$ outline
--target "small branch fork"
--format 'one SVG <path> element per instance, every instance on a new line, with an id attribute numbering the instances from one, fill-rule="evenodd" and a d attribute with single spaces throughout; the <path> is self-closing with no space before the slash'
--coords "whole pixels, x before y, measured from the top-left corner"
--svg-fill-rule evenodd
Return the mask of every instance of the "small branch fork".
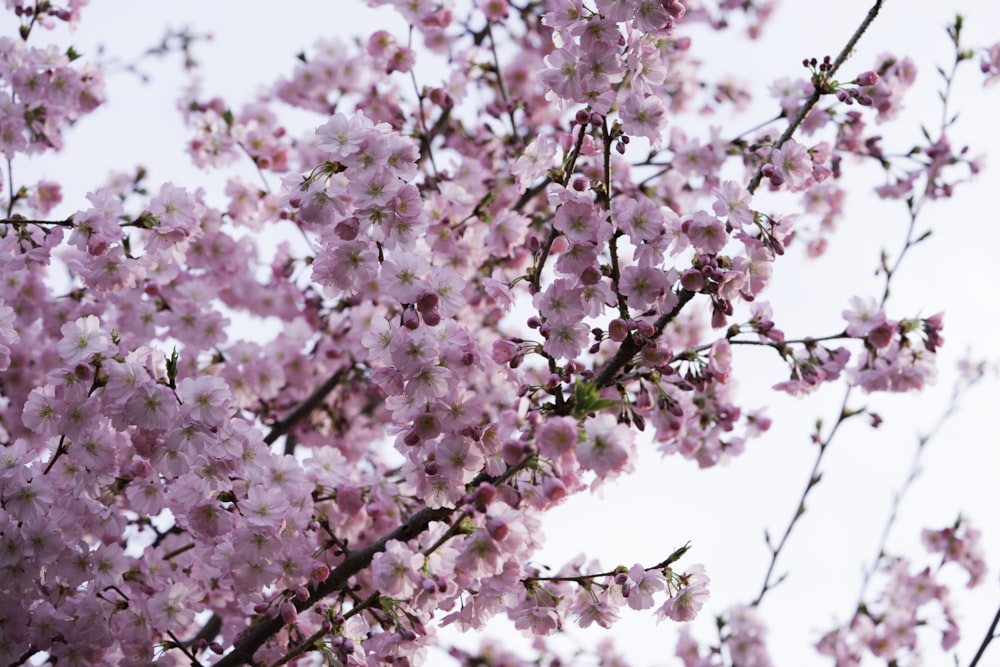
<path id="1" fill-rule="evenodd" d="M 857 43 L 875 19 L 882 7 L 883 0 L 876 0 L 864 19 L 845 45 L 833 62 L 827 76 L 832 77 L 853 51 Z M 773 146 L 774 150 L 779 148 L 792 137 L 795 132 L 825 93 L 820 87 L 814 86 L 813 91 L 799 110 L 788 126 Z M 756 172 L 747 187 L 748 191 L 752 194 L 757 190 L 763 177 L 762 165 Z"/>

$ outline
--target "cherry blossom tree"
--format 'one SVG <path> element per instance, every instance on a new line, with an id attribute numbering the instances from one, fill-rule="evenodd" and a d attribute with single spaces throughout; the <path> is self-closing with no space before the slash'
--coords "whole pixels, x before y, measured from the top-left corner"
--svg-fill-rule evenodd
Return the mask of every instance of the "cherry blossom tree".
<path id="1" fill-rule="evenodd" d="M 799 74 L 760 90 L 703 71 L 699 41 L 706 33 L 765 35 L 773 2 L 657 0 L 370 0 L 398 12 L 406 31 L 377 30 L 353 43 L 328 39 L 299 54 L 252 102 L 236 105 L 196 85 L 199 33 L 171 32 L 147 56 L 182 54 L 191 83 L 179 103 L 187 156 L 200 171 L 224 177 L 222 188 L 156 180 L 156 166 L 96 175 L 84 199 L 64 201 L 61 181 L 20 177 L 31 157 L 58 153 L 106 101 L 105 77 L 142 74 L 58 45 L 51 31 L 87 21 L 87 2 L 6 1 L 13 29 L 0 37 L 0 147 L 5 155 L 0 236 L 0 664 L 107 665 L 437 664 L 486 665 L 627 664 L 621 648 L 607 642 L 569 655 L 552 641 L 569 628 L 610 628 L 626 614 L 645 614 L 677 627 L 670 659 L 687 667 L 772 665 L 771 646 L 783 640 L 764 603 L 785 578 L 784 557 L 821 482 L 826 454 L 850 422 L 878 429 L 883 417 L 858 396 L 918 393 L 935 379 L 946 314 L 896 308 L 892 296 L 915 249 L 934 242 L 921 217 L 928 207 L 952 200 L 984 168 L 982 157 L 948 139 L 960 118 L 949 105 L 957 77 L 979 76 L 984 104 L 1000 76 L 1000 44 L 966 44 L 960 15 L 942 32 L 951 60 L 925 75 L 902 53 L 858 63 L 849 58 L 883 9 L 876 0 L 832 54 L 806 58 Z M 795 396 L 839 391 L 834 416 L 809 434 L 815 459 L 789 520 L 764 543 L 769 559 L 756 595 L 743 599 L 712 587 L 712 571 L 683 534 L 654 559 L 604 565 L 588 555 L 555 565 L 538 561 L 547 513 L 581 494 L 596 493 L 635 472 L 640 451 L 667 457 L 692 475 L 738 461 L 783 418 L 735 389 L 753 351 L 784 373 L 772 392 Z M 869 566 L 855 610 L 814 638 L 816 664 L 916 664 L 929 645 L 953 654 L 969 620 L 987 629 L 963 664 L 982 665 L 1000 620 L 962 618 L 961 594 L 989 579 L 977 516 L 923 528 L 920 551 L 894 553 L 886 540 L 933 431 L 922 438 Z M 906 222 L 897 249 L 881 253 L 877 290 L 822 304 L 838 325 L 791 334 L 768 302 L 775 270 L 793 256 L 819 258 L 836 243 L 848 194 L 891 201 Z M 904 97 L 925 77 L 940 88 L 941 122 L 890 147 L 882 133 L 905 117 Z M 501 616 L 535 641 L 528 655 L 486 638 L 473 649 L 450 644 L 446 632 L 480 632 Z M 966 361 L 943 422 L 987 372 L 987 363 Z M 861 193 L 847 186 L 853 174 L 875 165 L 882 174 Z M 748 117 L 751 99 L 768 100 L 770 117 Z"/>

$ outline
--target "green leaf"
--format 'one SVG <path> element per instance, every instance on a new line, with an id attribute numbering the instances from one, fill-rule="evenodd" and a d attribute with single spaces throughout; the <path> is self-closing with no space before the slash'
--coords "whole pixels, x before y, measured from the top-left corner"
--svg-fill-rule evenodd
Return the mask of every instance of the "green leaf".
<path id="1" fill-rule="evenodd" d="M 166 361 L 166 369 L 168 381 L 168 385 L 172 388 L 176 388 L 176 379 L 178 372 L 178 366 L 179 356 L 176 347 L 174 347 L 171 356 Z"/>
<path id="2" fill-rule="evenodd" d="M 575 416 L 581 417 L 591 413 L 619 406 L 621 400 L 601 398 L 601 391 L 595 384 L 588 382 L 582 382 L 578 380 L 575 384 L 573 398 L 573 412 Z"/>

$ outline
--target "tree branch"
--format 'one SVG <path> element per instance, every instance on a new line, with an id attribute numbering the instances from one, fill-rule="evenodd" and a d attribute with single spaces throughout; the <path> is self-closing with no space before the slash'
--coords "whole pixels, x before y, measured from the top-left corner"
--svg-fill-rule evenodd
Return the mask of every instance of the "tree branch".
<path id="1" fill-rule="evenodd" d="M 830 70 L 826 74 L 827 78 L 831 78 L 850 55 L 857 43 L 877 16 L 883 4 L 882 0 L 876 0 L 869 12 L 835 59 Z M 789 125 L 773 146 L 774 149 L 780 148 L 784 143 L 788 141 L 818 102 L 820 98 L 825 93 L 819 86 L 814 86 L 813 92 L 800 109 Z M 752 195 L 759 186 L 763 176 L 763 165 L 757 169 L 747 188 Z"/>
<path id="2" fill-rule="evenodd" d="M 272 444 L 281 436 L 287 433 L 295 424 L 317 408 L 335 387 L 340 383 L 346 371 L 342 368 L 336 371 L 332 376 L 305 399 L 283 419 L 273 425 L 269 433 L 265 436 L 264 441 L 268 445 Z"/>
<path id="3" fill-rule="evenodd" d="M 375 554 L 384 551 L 388 540 L 408 541 L 425 531 L 432 522 L 445 520 L 454 510 L 450 508 L 424 508 L 413 515 L 410 519 L 388 534 L 366 547 L 348 553 L 343 562 L 334 569 L 326 580 L 312 588 L 309 598 L 304 601 L 295 601 L 296 609 L 300 612 L 311 607 L 333 592 L 344 587 L 350 578 L 369 566 Z M 250 628 L 242 639 L 234 645 L 234 650 L 227 654 L 217 663 L 215 667 L 234 667 L 251 663 L 254 653 L 271 637 L 281 630 L 285 624 L 280 615 L 273 619 L 264 618 L 258 623 Z"/>

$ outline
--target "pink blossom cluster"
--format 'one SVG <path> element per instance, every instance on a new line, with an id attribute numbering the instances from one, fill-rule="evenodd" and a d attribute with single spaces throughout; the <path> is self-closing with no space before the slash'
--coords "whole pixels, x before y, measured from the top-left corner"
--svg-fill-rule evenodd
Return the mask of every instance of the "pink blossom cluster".
<path id="1" fill-rule="evenodd" d="M 713 8 L 671 0 L 561 0 L 517 6 L 504 0 L 484 0 L 462 10 L 438 0 L 372 0 L 394 6 L 424 43 L 422 47 L 382 29 L 353 46 L 324 41 L 249 105 L 185 95 L 179 106 L 192 133 L 186 147 L 196 167 L 230 172 L 243 161 L 259 172 L 263 188 L 231 174 L 222 194 L 173 183 L 151 184 L 146 170 L 109 175 L 63 220 L 44 220 L 62 199 L 58 182 L 43 181 L 7 193 L 0 243 L 0 664 L 285 664 L 322 655 L 334 664 L 421 664 L 443 625 L 478 630 L 499 614 L 533 637 L 551 635 L 571 623 L 608 628 L 629 609 L 687 624 L 707 607 L 709 575 L 701 564 L 677 564 L 686 546 L 658 563 L 604 568 L 585 555 L 554 569 L 535 562 L 544 511 L 635 470 L 647 427 L 654 447 L 707 468 L 730 461 L 770 427 L 771 417 L 736 397 L 740 345 L 765 345 L 789 365 L 791 377 L 776 388 L 800 395 L 841 379 L 869 391 L 915 391 L 933 379 L 942 317 L 887 319 L 884 303 L 855 297 L 842 333 L 788 340 L 764 298 L 777 261 L 794 247 L 805 220 L 817 219 L 822 241 L 840 213 L 845 156 L 883 159 L 866 110 L 847 112 L 818 67 L 815 81 L 778 83 L 771 92 L 789 120 L 801 109 L 808 141 L 777 137 L 774 124 L 751 139 L 727 139 L 718 127 L 701 135 L 674 125 L 683 114 L 746 97 L 729 81 L 711 82 L 699 72 L 689 25 L 699 21 L 721 30 L 743 13 L 755 34 L 773 3 L 724 2 Z M 61 145 L 62 130 L 101 102 L 101 71 L 54 49 L 24 45 L 36 21 L 76 20 L 82 1 L 61 10 L 7 0 L 27 30 L 0 45 L 0 138 L 13 181 L 20 158 Z M 953 625 L 944 588 L 899 560 L 882 611 L 855 617 L 868 626 L 822 643 L 885 653 L 911 647 L 908 625 L 927 601 L 937 599 Z M 757 606 L 736 605 L 720 616 L 720 645 L 705 654 L 686 633 L 677 649 L 684 665 L 770 665 Z M 914 74 L 912 64 L 888 56 L 858 80 L 882 120 L 890 120 Z M 975 532 L 963 524 L 925 539 L 978 582 L 984 567 Z M 950 195 L 942 170 L 957 151 L 941 135 L 924 164 L 883 196 L 896 196 L 924 177 L 930 194 Z M 450 55 L 446 74 L 432 85 L 414 85 L 420 49 Z M 802 214 L 772 212 L 771 192 L 802 197 Z M 902 637 L 879 628 L 895 606 L 908 610 Z M 288 106 L 314 113 L 307 129 L 286 121 Z M 252 233 L 266 230 L 284 238 L 266 249 Z"/>
<path id="2" fill-rule="evenodd" d="M 9 160 L 17 153 L 33 154 L 63 147 L 63 128 L 93 110 L 103 102 L 103 74 L 94 64 L 72 65 L 77 55 L 60 53 L 54 46 L 42 49 L 28 46 L 21 38 L 1 37 L 0 44 L 0 78 L 4 84 L 0 88 L 0 150 Z"/>
<path id="3" fill-rule="evenodd" d="M 937 530 L 923 530 L 923 542 L 931 554 L 945 552 L 945 559 L 937 568 L 927 567 L 917 571 L 906 557 L 885 558 L 883 572 L 886 579 L 885 587 L 879 597 L 871 603 L 863 602 L 846 627 L 826 633 L 816 646 L 820 653 L 834 658 L 838 667 L 849 667 L 861 664 L 866 654 L 891 662 L 910 656 L 919 656 L 918 630 L 923 626 L 931 626 L 940 630 L 940 644 L 944 650 L 951 650 L 960 640 L 960 629 L 948 588 L 938 577 L 941 566 L 948 562 L 956 562 L 970 574 L 969 588 L 981 584 L 985 569 L 978 543 L 979 531 L 969 527 L 966 521 L 959 519 L 955 526 Z"/>

